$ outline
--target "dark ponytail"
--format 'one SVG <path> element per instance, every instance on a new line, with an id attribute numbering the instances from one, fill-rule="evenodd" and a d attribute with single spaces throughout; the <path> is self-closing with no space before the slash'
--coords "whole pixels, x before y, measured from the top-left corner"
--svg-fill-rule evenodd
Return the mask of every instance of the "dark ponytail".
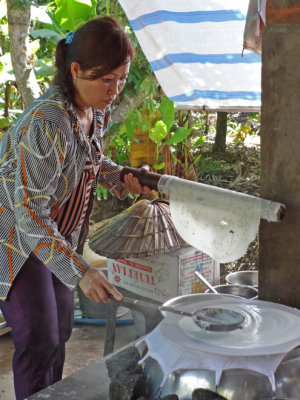
<path id="1" fill-rule="evenodd" d="M 75 93 L 73 82 L 72 75 L 70 71 L 70 67 L 71 63 L 68 62 L 67 55 L 68 50 L 67 48 L 68 44 L 65 43 L 65 39 L 61 39 L 58 43 L 56 49 L 55 66 L 56 64 L 56 73 L 54 79 L 54 84 L 59 85 L 65 94 L 68 100 L 69 101 L 73 102 Z"/>
<path id="2" fill-rule="evenodd" d="M 134 56 L 134 50 L 129 39 L 119 24 L 113 19 L 109 17 L 98 17 L 87 22 L 72 35 L 65 39 L 60 40 L 57 44 L 55 66 L 56 64 L 56 73 L 54 79 L 54 84 L 61 87 L 69 101 L 74 102 L 75 92 L 70 67 L 72 62 L 78 62 L 82 71 L 93 69 L 93 73 L 89 75 L 89 79 L 95 79 L 108 74 L 113 70 L 130 61 Z"/>

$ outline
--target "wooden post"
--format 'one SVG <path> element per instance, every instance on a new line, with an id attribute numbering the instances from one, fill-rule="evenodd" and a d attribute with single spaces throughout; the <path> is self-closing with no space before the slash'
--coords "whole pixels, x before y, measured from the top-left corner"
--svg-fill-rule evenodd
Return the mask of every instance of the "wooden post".
<path id="1" fill-rule="evenodd" d="M 269 223 L 261 220 L 260 231 L 259 280 L 259 299 L 276 302 L 290 306 L 300 308 L 300 176 L 300 41 L 300 1 L 286 0 L 268 0 L 267 5 L 267 25 L 263 36 L 262 59 L 262 104 L 261 127 L 261 197 L 286 204 L 286 215 L 283 221 L 279 223 Z"/>

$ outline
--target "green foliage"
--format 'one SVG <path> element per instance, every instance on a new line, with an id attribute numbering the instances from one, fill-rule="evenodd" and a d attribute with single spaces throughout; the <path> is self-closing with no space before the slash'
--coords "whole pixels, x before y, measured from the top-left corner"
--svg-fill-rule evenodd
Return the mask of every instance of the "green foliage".
<path id="1" fill-rule="evenodd" d="M 138 141 L 134 136 L 134 132 L 149 132 L 149 138 L 157 145 L 157 156 L 156 163 L 150 167 L 159 170 L 165 168 L 165 163 L 162 157 L 162 152 L 165 146 L 170 146 L 171 150 L 171 155 L 175 163 L 179 163 L 185 166 L 186 171 L 190 165 L 191 166 L 198 162 L 199 156 L 195 157 L 193 161 L 191 158 L 192 151 L 189 155 L 190 147 L 197 148 L 205 141 L 206 137 L 198 130 L 199 134 L 196 138 L 192 138 L 191 134 L 200 127 L 193 125 L 189 127 L 187 121 L 181 122 L 182 126 L 180 126 L 179 113 L 175 111 L 174 103 L 165 96 L 160 99 L 158 92 L 153 93 L 151 85 L 148 87 L 149 95 L 138 109 L 131 110 L 126 113 L 123 124 L 119 125 L 119 130 L 115 138 L 111 141 L 110 146 L 114 151 L 118 162 L 128 164 L 131 150 L 131 141 Z M 183 157 L 183 161 L 176 156 L 179 151 Z"/>
<path id="2" fill-rule="evenodd" d="M 5 129 L 9 127 L 11 122 L 10 121 L 7 117 L 3 117 L 1 118 L 0 119 L 0 130 L 1 130 Z"/>
<path id="3" fill-rule="evenodd" d="M 149 135 L 150 139 L 158 145 L 159 144 L 164 140 L 168 133 L 167 127 L 165 123 L 161 120 L 158 121 L 157 120 L 153 128 L 150 129 Z"/>
<path id="4" fill-rule="evenodd" d="M 128 165 L 129 161 L 129 155 L 134 126 L 133 124 L 134 118 L 138 116 L 138 110 L 132 110 L 131 114 L 133 118 L 128 117 L 122 125 L 122 123 L 114 124 L 109 130 L 106 134 L 106 136 L 115 136 L 113 140 L 110 141 L 109 147 L 107 152 L 109 156 L 116 159 L 117 162 L 121 165 Z M 113 157 L 111 152 L 112 148 L 116 152 L 114 157 Z M 130 113 L 127 114 L 130 115 Z"/>
<path id="5" fill-rule="evenodd" d="M 6 83 L 0 86 L 0 131 L 5 131 L 12 123 L 22 111 L 20 108 L 21 101 L 20 94 L 15 86 L 13 82 L 7 81 Z"/>
<path id="6" fill-rule="evenodd" d="M 57 8 L 55 12 L 55 18 L 61 27 L 67 31 L 74 31 L 80 27 L 86 21 L 96 16 L 97 14 L 97 0 L 56 0 Z"/>
<path id="7" fill-rule="evenodd" d="M 201 180 L 208 182 L 215 183 L 218 179 L 219 176 L 223 176 L 230 180 L 232 180 L 236 177 L 236 173 L 232 164 L 223 160 L 215 159 L 212 157 L 205 157 L 200 155 L 198 159 L 197 166 L 197 174 Z"/>
<path id="8" fill-rule="evenodd" d="M 150 111 L 150 115 L 155 114 L 160 118 L 158 120 L 154 121 L 154 125 L 151 129 L 149 134 L 151 139 L 157 144 L 158 148 L 158 154 L 166 143 L 165 138 L 171 133 L 171 129 L 174 123 L 175 118 L 174 103 L 165 96 L 156 106 L 153 110 L 148 110 Z"/>
<path id="9" fill-rule="evenodd" d="M 39 6 L 38 18 L 30 33 L 32 39 L 40 39 L 40 50 L 37 54 L 39 61 L 35 63 L 38 66 L 40 74 L 45 73 L 49 77 L 53 76 L 53 71 L 49 71 L 50 60 L 53 59 L 53 53 L 57 42 L 67 36 L 68 31 L 74 31 L 86 21 L 98 15 L 106 15 L 114 17 L 124 28 L 127 34 L 130 38 L 134 46 L 136 55 L 131 64 L 130 73 L 123 91 L 123 96 L 130 95 L 137 95 L 142 84 L 146 76 L 150 75 L 154 76 L 149 64 L 145 57 L 133 32 L 124 11 L 116 0 L 111 1 L 105 0 L 95 1 L 97 0 L 57 0 L 53 3 L 50 3 L 47 9 Z M 40 67 L 43 63 L 43 68 Z"/>
<path id="10" fill-rule="evenodd" d="M 194 127 L 188 128 L 187 123 L 184 125 L 186 126 L 180 127 L 174 132 L 170 138 L 170 139 L 165 142 L 166 145 L 175 145 L 180 143 L 186 140 L 190 134 L 193 128 Z"/>
<path id="11" fill-rule="evenodd" d="M 44 39 L 48 39 L 50 41 L 54 43 L 56 43 L 60 40 L 61 40 L 63 36 L 59 33 L 59 32 L 48 29 L 38 29 L 31 31 L 31 37 L 34 39 L 40 38 Z"/>
<path id="12" fill-rule="evenodd" d="M 4 85 L 7 81 L 11 81 L 14 80 L 14 76 L 12 67 L 11 62 L 10 54 L 9 53 L 5 53 L 4 55 L 0 57 L 0 69 L 1 73 L 0 78 L 0 86 L 1 84 Z"/>
<path id="13" fill-rule="evenodd" d="M 31 12 L 30 47 L 34 61 L 34 70 L 37 78 L 42 90 L 47 90 L 54 75 L 54 55 L 55 47 L 58 41 L 67 36 L 68 31 L 73 31 L 83 24 L 85 21 L 98 15 L 108 15 L 113 17 L 124 26 L 126 32 L 131 39 L 135 48 L 136 56 L 132 64 L 130 74 L 123 92 L 126 95 L 137 95 L 141 86 L 143 81 L 148 74 L 152 75 L 151 80 L 154 76 L 133 32 L 131 28 L 124 12 L 117 0 L 60 0 L 50 1 L 36 0 L 32 1 L 26 0 L 14 0 L 14 7 L 18 7 L 25 8 L 31 5 Z M 9 49 L 8 27 L 6 13 L 6 4 L 5 0 L 0 0 L 0 21 L 1 25 L 0 34 L 0 92 L 5 90 L 5 84 L 10 81 L 12 82 L 15 80 L 11 64 Z M 17 107 L 18 111 L 22 109 L 22 103 L 13 105 Z M 0 102 L 0 117 L 3 112 Z M 17 99 L 21 99 L 20 94 Z M 4 85 L 2 90 L 1 85 Z"/>
<path id="14" fill-rule="evenodd" d="M 35 62 L 35 66 L 34 68 L 36 77 L 38 81 L 40 81 L 46 88 L 46 81 L 48 81 L 47 76 L 48 78 L 53 76 L 54 72 L 53 60 L 48 58 L 43 58 L 45 59 L 39 59 Z"/>
<path id="15" fill-rule="evenodd" d="M 174 103 L 166 97 L 164 97 L 161 102 L 158 108 L 160 112 L 162 121 L 163 121 L 166 127 L 168 133 L 171 129 L 174 123 L 175 112 Z"/>
<path id="16" fill-rule="evenodd" d="M 108 15 L 113 17 L 122 25 L 133 44 L 136 55 L 132 62 L 129 76 L 122 94 L 124 96 L 137 96 L 141 93 L 146 93 L 146 98 L 140 106 L 127 112 L 123 122 L 112 125 L 106 135 L 111 141 L 109 149 L 114 158 L 121 164 L 128 164 L 131 144 L 135 130 L 139 128 L 150 133 L 151 138 L 157 146 L 157 161 L 154 167 L 159 170 L 165 166 L 161 156 L 163 148 L 167 145 L 171 146 L 174 162 L 182 162 L 181 160 L 175 161 L 180 152 L 186 157 L 191 145 L 193 150 L 201 146 L 206 137 L 202 133 L 195 136 L 195 128 L 199 129 L 200 123 L 196 123 L 191 128 L 186 121 L 179 121 L 179 114 L 174 108 L 174 104 L 157 89 L 158 85 L 156 79 L 122 8 L 117 0 L 54 0 L 50 1 L 36 0 L 14 0 L 14 6 L 23 8 L 32 5 L 31 12 L 32 17 L 30 33 L 30 47 L 34 63 L 34 70 L 42 90 L 46 90 L 49 86 L 54 74 L 54 53 L 57 42 L 82 25 L 85 21 L 98 15 Z M 1 26 L 0 35 L 1 43 L 0 66 L 0 97 L 0 129 L 5 129 L 22 109 L 21 97 L 16 88 L 10 59 L 7 20 L 5 12 L 6 4 L 4 0 L 0 0 L 0 20 Z M 199 159 L 199 155 L 189 162 L 196 163 Z M 99 192 L 99 196 L 105 196 L 104 192 Z"/>
<path id="17" fill-rule="evenodd" d="M 165 166 L 165 162 L 161 162 L 160 164 L 154 164 L 153 167 L 154 169 L 159 170 L 163 169 Z"/>
<path id="18" fill-rule="evenodd" d="M 258 130 L 260 125 L 260 113 L 256 112 L 252 112 L 254 113 L 250 113 L 246 120 L 242 123 L 235 121 L 232 117 L 228 118 L 227 127 L 227 132 L 233 139 L 234 143 L 239 144 L 237 143 L 242 143 L 245 141 L 246 137 L 251 135 L 257 133 Z"/>
<path id="19" fill-rule="evenodd" d="M 202 136 L 198 139 L 197 139 L 195 143 L 193 144 L 195 148 L 196 147 L 201 146 L 203 144 L 207 137 L 206 136 Z"/>
<path id="20" fill-rule="evenodd" d="M 96 193 L 96 197 L 98 201 L 99 201 L 103 199 L 103 200 L 107 200 L 109 192 L 108 189 L 99 184 L 97 186 Z"/>
<path id="21" fill-rule="evenodd" d="M 128 135 L 130 138 L 131 139 L 133 134 L 136 127 L 137 126 L 142 126 L 143 122 L 143 120 L 141 112 L 137 109 L 133 109 L 133 110 L 127 112 L 125 122 L 126 131 Z"/>
<path id="22" fill-rule="evenodd" d="M 155 94 L 157 83 L 156 79 L 148 61 L 147 60 L 139 44 L 137 39 L 130 26 L 128 20 L 126 24 L 124 21 L 125 30 L 127 34 L 130 38 L 134 48 L 135 52 L 135 56 L 131 63 L 130 72 L 125 86 L 123 90 L 123 96 L 130 95 L 138 96 L 141 91 L 147 93 L 152 93 L 153 97 Z M 124 18 L 126 18 L 125 15 L 124 13 Z"/>

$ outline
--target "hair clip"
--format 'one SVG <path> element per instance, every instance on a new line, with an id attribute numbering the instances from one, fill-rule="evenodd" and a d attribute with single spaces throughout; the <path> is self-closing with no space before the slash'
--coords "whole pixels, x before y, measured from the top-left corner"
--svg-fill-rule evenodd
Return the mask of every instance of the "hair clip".
<path id="1" fill-rule="evenodd" d="M 67 44 L 70 44 L 72 41 L 74 37 L 75 33 L 73 32 L 69 32 L 65 40 L 66 45 Z"/>

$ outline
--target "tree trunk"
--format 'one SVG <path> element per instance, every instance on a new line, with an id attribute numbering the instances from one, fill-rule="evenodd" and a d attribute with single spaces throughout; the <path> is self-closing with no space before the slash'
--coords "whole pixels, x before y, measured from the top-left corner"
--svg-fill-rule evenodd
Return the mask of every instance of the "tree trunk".
<path id="1" fill-rule="evenodd" d="M 29 35 L 28 37 L 30 22 L 30 6 L 22 8 L 23 7 L 16 8 L 12 0 L 7 0 L 7 11 L 10 42 L 10 51 L 13 69 L 18 88 L 23 99 L 26 108 L 34 99 L 40 95 L 40 88 L 35 77 L 33 69 L 33 63 L 32 56 L 28 53 Z"/>
<path id="2" fill-rule="evenodd" d="M 227 117 L 228 113 L 226 112 L 217 112 L 217 120 L 216 131 L 215 142 L 213 148 L 213 152 L 225 152 L 226 147 L 226 143 L 227 123 Z"/>

